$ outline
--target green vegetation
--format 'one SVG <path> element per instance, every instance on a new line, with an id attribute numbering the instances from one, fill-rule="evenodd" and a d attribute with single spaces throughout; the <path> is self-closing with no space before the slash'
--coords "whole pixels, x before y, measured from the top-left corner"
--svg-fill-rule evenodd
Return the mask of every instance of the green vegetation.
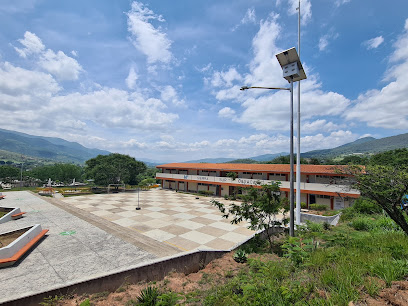
<path id="1" fill-rule="evenodd" d="M 237 305 L 241 303 L 247 305 L 348 305 L 350 301 L 357 301 L 362 298 L 364 294 L 375 296 L 385 285 L 389 287 L 392 281 L 404 279 L 408 274 L 408 237 L 396 227 L 389 227 L 391 219 L 380 214 L 362 215 L 356 211 L 358 216 L 336 227 L 327 227 L 311 223 L 297 232 L 297 237 L 283 238 L 283 244 L 281 248 L 283 256 L 276 260 L 268 261 L 262 261 L 258 259 L 249 259 L 246 267 L 236 276 L 232 278 L 224 286 L 216 286 L 210 291 L 203 293 L 204 305 Z"/>
<path id="2" fill-rule="evenodd" d="M 121 183 L 133 185 L 138 185 L 140 177 L 137 176 L 145 172 L 147 168 L 145 164 L 129 156 L 116 153 L 107 155 L 99 155 L 96 157 L 86 161 L 85 172 L 86 177 L 94 179 L 95 184 L 105 186 L 109 184 Z"/>
<path id="3" fill-rule="evenodd" d="M 228 208 L 222 203 L 216 200 L 212 200 L 211 203 L 218 208 L 225 218 L 232 216 L 231 224 L 236 224 L 244 220 L 250 224 L 249 228 L 256 231 L 261 230 L 265 230 L 271 250 L 273 246 L 273 235 L 276 234 L 274 230 L 287 223 L 288 219 L 284 218 L 281 222 L 277 217 L 283 210 L 284 214 L 288 211 L 284 208 L 284 204 L 280 195 L 280 182 L 276 182 L 269 185 L 262 185 L 261 188 L 257 188 L 251 187 L 243 189 L 246 193 L 242 195 L 242 203 L 238 204 L 232 203 Z"/>
<path id="4" fill-rule="evenodd" d="M 11 179 L 15 179 L 20 177 L 20 169 L 12 166 L 4 165 L 2 166 L 0 166 L 0 180 Z"/>
<path id="5" fill-rule="evenodd" d="M 28 172 L 24 174 L 33 178 L 35 178 L 45 182 L 51 177 L 53 181 L 66 182 L 72 182 L 74 178 L 77 181 L 81 180 L 83 176 L 83 168 L 77 165 L 71 164 L 67 164 L 57 163 L 57 164 L 46 166 L 37 167 Z"/>
<path id="6" fill-rule="evenodd" d="M 314 210 L 320 211 L 324 211 L 327 210 L 328 206 L 323 204 L 310 204 L 309 207 L 309 209 Z"/>

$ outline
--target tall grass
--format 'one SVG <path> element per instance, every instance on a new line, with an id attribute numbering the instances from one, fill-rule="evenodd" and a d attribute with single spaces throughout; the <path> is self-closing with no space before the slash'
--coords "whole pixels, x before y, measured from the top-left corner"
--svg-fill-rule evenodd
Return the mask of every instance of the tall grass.
<path id="1" fill-rule="evenodd" d="M 320 247 L 312 252 L 302 264 L 297 265 L 287 258 L 282 258 L 278 261 L 262 262 L 258 260 L 248 259 L 249 271 L 241 273 L 224 286 L 215 288 L 209 292 L 205 300 L 205 305 L 313 305 L 348 305 L 350 301 L 356 301 L 360 299 L 362 292 L 374 296 L 381 290 L 383 285 L 390 286 L 392 281 L 402 279 L 408 275 L 408 237 L 398 229 L 392 220 L 382 215 L 364 215 L 358 214 L 347 222 L 330 230 L 306 231 L 301 232 L 308 237 L 312 236 L 321 241 Z"/>

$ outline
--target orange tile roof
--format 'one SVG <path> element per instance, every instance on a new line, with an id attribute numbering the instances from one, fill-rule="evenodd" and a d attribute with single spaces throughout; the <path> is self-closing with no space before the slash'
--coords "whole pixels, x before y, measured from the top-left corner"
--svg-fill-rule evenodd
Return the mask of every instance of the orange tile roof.
<path id="1" fill-rule="evenodd" d="M 170 163 L 156 166 L 156 168 L 179 169 L 184 169 L 185 170 L 190 169 L 209 170 L 232 171 L 266 172 L 286 173 L 290 172 L 290 164 L 239 164 L 217 163 Z M 305 174 L 337 174 L 336 170 L 345 166 L 331 165 L 301 165 L 301 172 Z M 296 170 L 296 164 L 294 168 Z"/>

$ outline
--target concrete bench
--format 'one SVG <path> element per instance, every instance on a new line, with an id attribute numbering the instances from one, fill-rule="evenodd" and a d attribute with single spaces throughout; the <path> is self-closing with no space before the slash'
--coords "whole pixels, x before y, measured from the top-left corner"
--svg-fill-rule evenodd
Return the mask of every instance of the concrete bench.
<path id="1" fill-rule="evenodd" d="M 43 238 L 48 231 L 48 229 L 44 229 L 46 230 L 43 230 L 28 243 L 16 253 L 12 256 L 8 258 L 6 258 L 0 259 L 0 267 L 3 267 L 8 266 L 13 264 L 17 261 L 28 251 L 42 238 Z"/>
<path id="2" fill-rule="evenodd" d="M 13 220 L 15 220 L 23 217 L 23 215 L 27 212 L 22 212 L 15 214 L 11 216 Z"/>

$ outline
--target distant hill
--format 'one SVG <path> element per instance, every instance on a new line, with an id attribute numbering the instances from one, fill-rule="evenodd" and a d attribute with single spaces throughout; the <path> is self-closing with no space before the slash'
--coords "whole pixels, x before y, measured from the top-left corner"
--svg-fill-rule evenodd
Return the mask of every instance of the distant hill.
<path id="1" fill-rule="evenodd" d="M 64 162 L 84 163 L 85 161 L 98 155 L 105 155 L 111 153 L 107 151 L 96 149 L 89 149 L 75 142 L 70 142 L 59 138 L 35 136 L 23 133 L 1 129 L 0 130 L 0 149 L 2 150 L 39 158 Z"/>
<path id="2" fill-rule="evenodd" d="M 323 157 L 330 158 L 335 157 L 340 155 L 344 155 L 356 153 L 375 153 L 402 148 L 408 148 L 408 133 L 377 139 L 372 137 L 368 137 L 362 138 L 350 143 L 331 149 L 319 150 L 315 150 L 300 154 L 302 158 L 310 158 L 314 157 L 319 158 Z"/>
<path id="3" fill-rule="evenodd" d="M 272 160 L 277 157 L 283 155 L 287 155 L 290 153 L 286 153 L 282 152 L 280 153 L 270 154 L 266 154 L 252 157 L 242 158 L 209 158 L 197 160 L 186 161 L 186 163 L 243 163 L 244 160 L 252 160 L 257 162 L 268 161 Z M 248 163 L 254 163 L 249 161 Z"/>

